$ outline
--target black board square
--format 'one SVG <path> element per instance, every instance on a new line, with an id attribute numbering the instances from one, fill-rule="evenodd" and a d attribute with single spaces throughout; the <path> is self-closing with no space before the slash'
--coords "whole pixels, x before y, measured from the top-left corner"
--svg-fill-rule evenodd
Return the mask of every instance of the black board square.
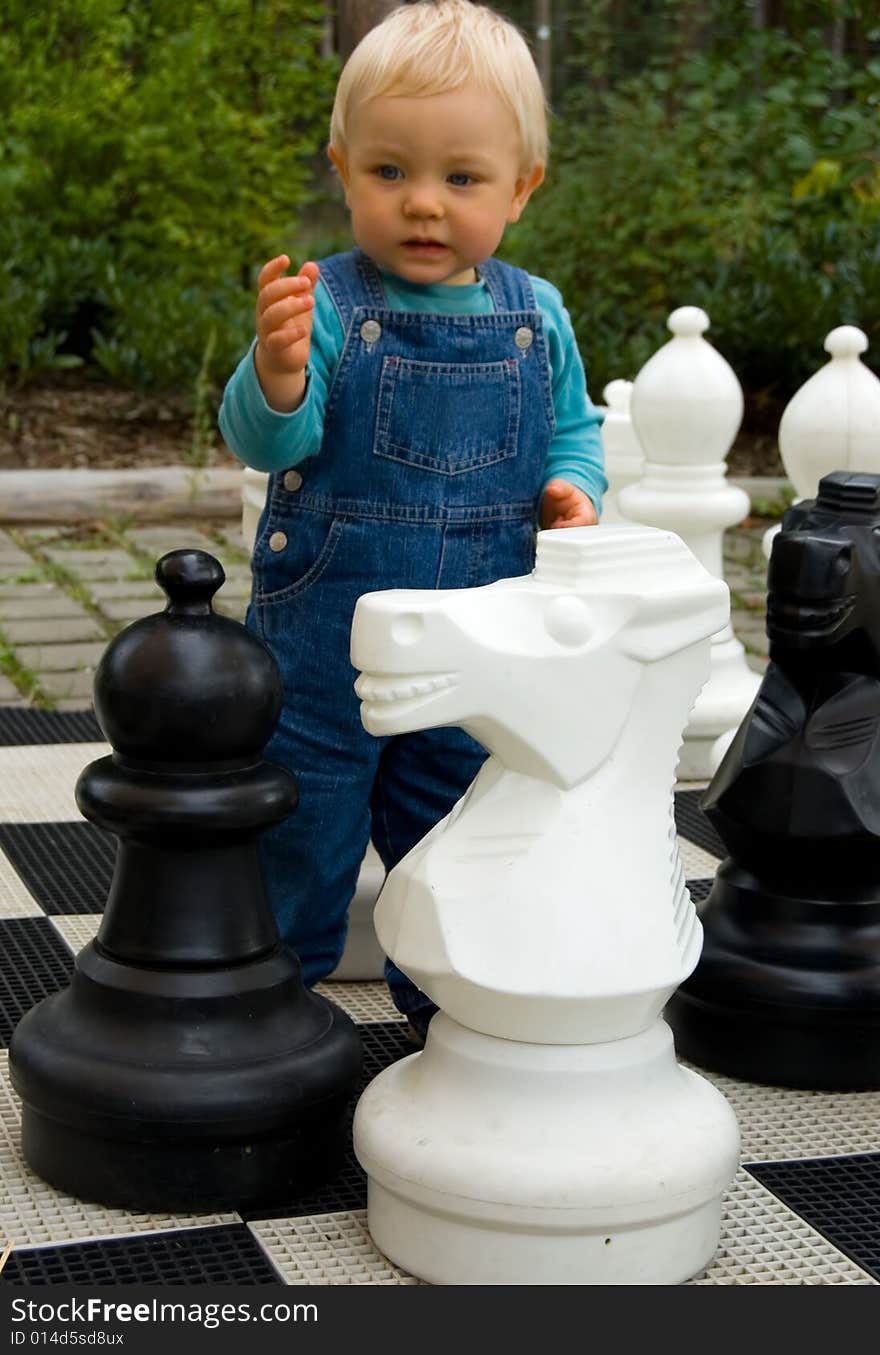
<path id="1" fill-rule="evenodd" d="M 744 1164 L 749 1173 L 837 1248 L 876 1279 L 880 1281 L 880 1152 L 812 1159 Z"/>
<path id="2" fill-rule="evenodd" d="M 79 711 L 44 711 L 31 708 L 1 707 L 0 712 L 0 746 L 48 745 L 52 744 L 103 741 L 104 736 L 91 709 Z"/>
<path id="3" fill-rule="evenodd" d="M 676 791 L 674 797 L 674 814 L 677 831 L 683 837 L 720 859 L 726 858 L 728 853 L 717 833 L 700 808 L 699 802 L 705 791 L 699 790 Z"/>
<path id="4" fill-rule="evenodd" d="M 13 1249 L 2 1274 L 5 1284 L 17 1286 L 60 1285 L 117 1286 L 132 1285 L 278 1285 L 283 1282 L 255 1237 L 244 1224 L 232 1224 L 45 1247 Z"/>
<path id="5" fill-rule="evenodd" d="M 73 956 L 47 918 L 12 918 L 0 920 L 0 1047 L 7 1048 L 13 1032 L 21 1017 L 41 999 L 66 987 L 73 973 Z"/>
<path id="6" fill-rule="evenodd" d="M 99 914 L 104 909 L 114 868 L 117 844 L 114 836 L 86 821 L 0 824 L 0 846 L 38 904 L 49 915 Z"/>
<path id="7" fill-rule="evenodd" d="M 361 1039 L 363 1055 L 363 1078 L 361 1090 L 365 1088 L 379 1072 L 404 1056 L 416 1052 L 416 1048 L 407 1038 L 407 1023 L 403 1021 L 371 1022 L 357 1025 Z"/>
<path id="8" fill-rule="evenodd" d="M 693 903 L 696 905 L 703 902 L 708 897 L 714 883 L 714 879 L 687 879 L 687 886 Z"/>

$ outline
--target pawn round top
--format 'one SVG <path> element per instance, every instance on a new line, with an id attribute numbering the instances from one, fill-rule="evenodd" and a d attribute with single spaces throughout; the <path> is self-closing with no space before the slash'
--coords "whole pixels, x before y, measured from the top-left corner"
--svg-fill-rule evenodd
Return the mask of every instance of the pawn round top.
<path id="1" fill-rule="evenodd" d="M 629 418 L 630 400 L 633 382 L 623 379 L 614 379 L 603 388 L 603 397 L 608 407 L 609 411 L 619 415 L 622 414 Z"/>
<path id="2" fill-rule="evenodd" d="M 192 549 L 169 552 L 157 562 L 156 578 L 168 597 L 167 608 L 128 625 L 108 646 L 95 674 L 94 697 L 96 716 L 117 755 L 140 762 L 183 767 L 254 763 L 258 759 L 273 730 L 280 711 L 282 688 L 277 666 L 267 647 L 238 622 L 213 612 L 212 599 L 226 578 L 221 564 L 207 552 Z"/>
<path id="3" fill-rule="evenodd" d="M 710 327 L 709 315 L 699 307 L 685 306 L 676 309 L 669 316 L 667 320 L 667 327 L 675 336 L 684 338 L 700 336 Z"/>
<path id="4" fill-rule="evenodd" d="M 869 345 L 867 336 L 862 330 L 854 326 L 843 325 L 836 328 L 826 335 L 823 346 L 828 353 L 834 358 L 844 358 L 857 357 L 862 353 L 866 351 Z"/>
<path id="5" fill-rule="evenodd" d="M 155 578 L 169 599 L 167 611 L 170 615 L 208 616 L 212 614 L 211 600 L 225 581 L 225 573 L 219 561 L 206 552 L 194 550 L 175 550 L 161 557 L 155 568 Z"/>

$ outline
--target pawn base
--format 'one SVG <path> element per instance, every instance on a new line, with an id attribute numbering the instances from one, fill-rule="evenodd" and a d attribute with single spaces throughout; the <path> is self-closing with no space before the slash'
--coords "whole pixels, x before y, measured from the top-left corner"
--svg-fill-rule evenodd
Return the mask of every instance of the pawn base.
<path id="1" fill-rule="evenodd" d="M 389 1258 L 414 1275 L 438 1284 L 674 1284 L 704 1269 L 718 1245 L 722 1193 L 735 1173 L 740 1139 L 732 1109 L 711 1084 L 676 1063 L 671 1034 L 663 1020 L 636 1036 L 596 1045 L 542 1046 L 480 1035 L 439 1012 L 430 1025 L 425 1050 L 392 1066 L 374 1080 L 359 1102 L 354 1125 L 355 1151 L 369 1178 L 368 1224 L 375 1243 Z"/>
<path id="2" fill-rule="evenodd" d="M 298 959 L 281 945 L 249 964 L 202 971 L 149 969 L 117 961 L 93 941 L 78 954 L 71 986 L 44 999 L 23 1016 L 10 1043 L 10 1078 L 22 1101 L 22 1155 L 30 1167 L 53 1186 L 79 1198 L 142 1211 L 205 1211 L 256 1206 L 307 1191 L 341 1164 L 346 1142 L 349 1102 L 357 1087 L 361 1062 L 360 1040 L 351 1019 L 331 1002 L 302 988 Z"/>
<path id="3" fill-rule="evenodd" d="M 327 1180 L 342 1162 L 346 1143 L 345 1100 L 336 1108 L 335 1122 L 304 1126 L 267 1138 L 229 1143 L 157 1141 L 100 1137 L 67 1125 L 60 1134 L 58 1124 L 26 1105 L 22 1112 L 22 1155 L 30 1167 L 51 1186 L 84 1201 L 147 1213 L 202 1213 L 272 1206 L 311 1190 Z"/>

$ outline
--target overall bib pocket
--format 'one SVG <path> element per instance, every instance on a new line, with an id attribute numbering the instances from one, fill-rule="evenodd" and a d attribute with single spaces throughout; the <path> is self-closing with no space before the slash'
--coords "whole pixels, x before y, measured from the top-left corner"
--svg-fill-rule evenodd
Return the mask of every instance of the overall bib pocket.
<path id="1" fill-rule="evenodd" d="M 418 361 L 389 355 L 382 363 L 373 454 L 442 475 L 455 475 L 482 468 L 516 455 L 521 411 L 521 379 L 517 360 L 460 364 Z"/>
<path id="2" fill-rule="evenodd" d="M 322 576 L 334 556 L 343 532 L 344 519 L 311 512 L 273 516 L 260 536 L 253 558 L 253 598 L 256 603 L 266 605 L 280 604 L 302 594 Z"/>

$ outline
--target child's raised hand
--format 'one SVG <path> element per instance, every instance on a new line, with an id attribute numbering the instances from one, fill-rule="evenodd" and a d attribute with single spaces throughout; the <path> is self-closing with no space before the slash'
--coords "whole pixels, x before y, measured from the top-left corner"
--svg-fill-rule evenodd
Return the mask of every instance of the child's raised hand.
<path id="1" fill-rule="evenodd" d="M 319 277 L 318 264 L 306 262 L 295 276 L 287 275 L 291 259 L 286 255 L 280 255 L 266 263 L 259 274 L 256 313 L 257 345 L 255 359 L 258 376 L 269 404 L 276 408 L 295 407 L 301 400 L 305 385 L 304 375 L 309 356 L 313 321 L 314 289 Z"/>
<path id="2" fill-rule="evenodd" d="M 598 518 L 593 502 L 582 490 L 562 479 L 555 479 L 548 482 L 544 489 L 540 507 L 540 525 L 542 529 L 596 525 Z"/>

